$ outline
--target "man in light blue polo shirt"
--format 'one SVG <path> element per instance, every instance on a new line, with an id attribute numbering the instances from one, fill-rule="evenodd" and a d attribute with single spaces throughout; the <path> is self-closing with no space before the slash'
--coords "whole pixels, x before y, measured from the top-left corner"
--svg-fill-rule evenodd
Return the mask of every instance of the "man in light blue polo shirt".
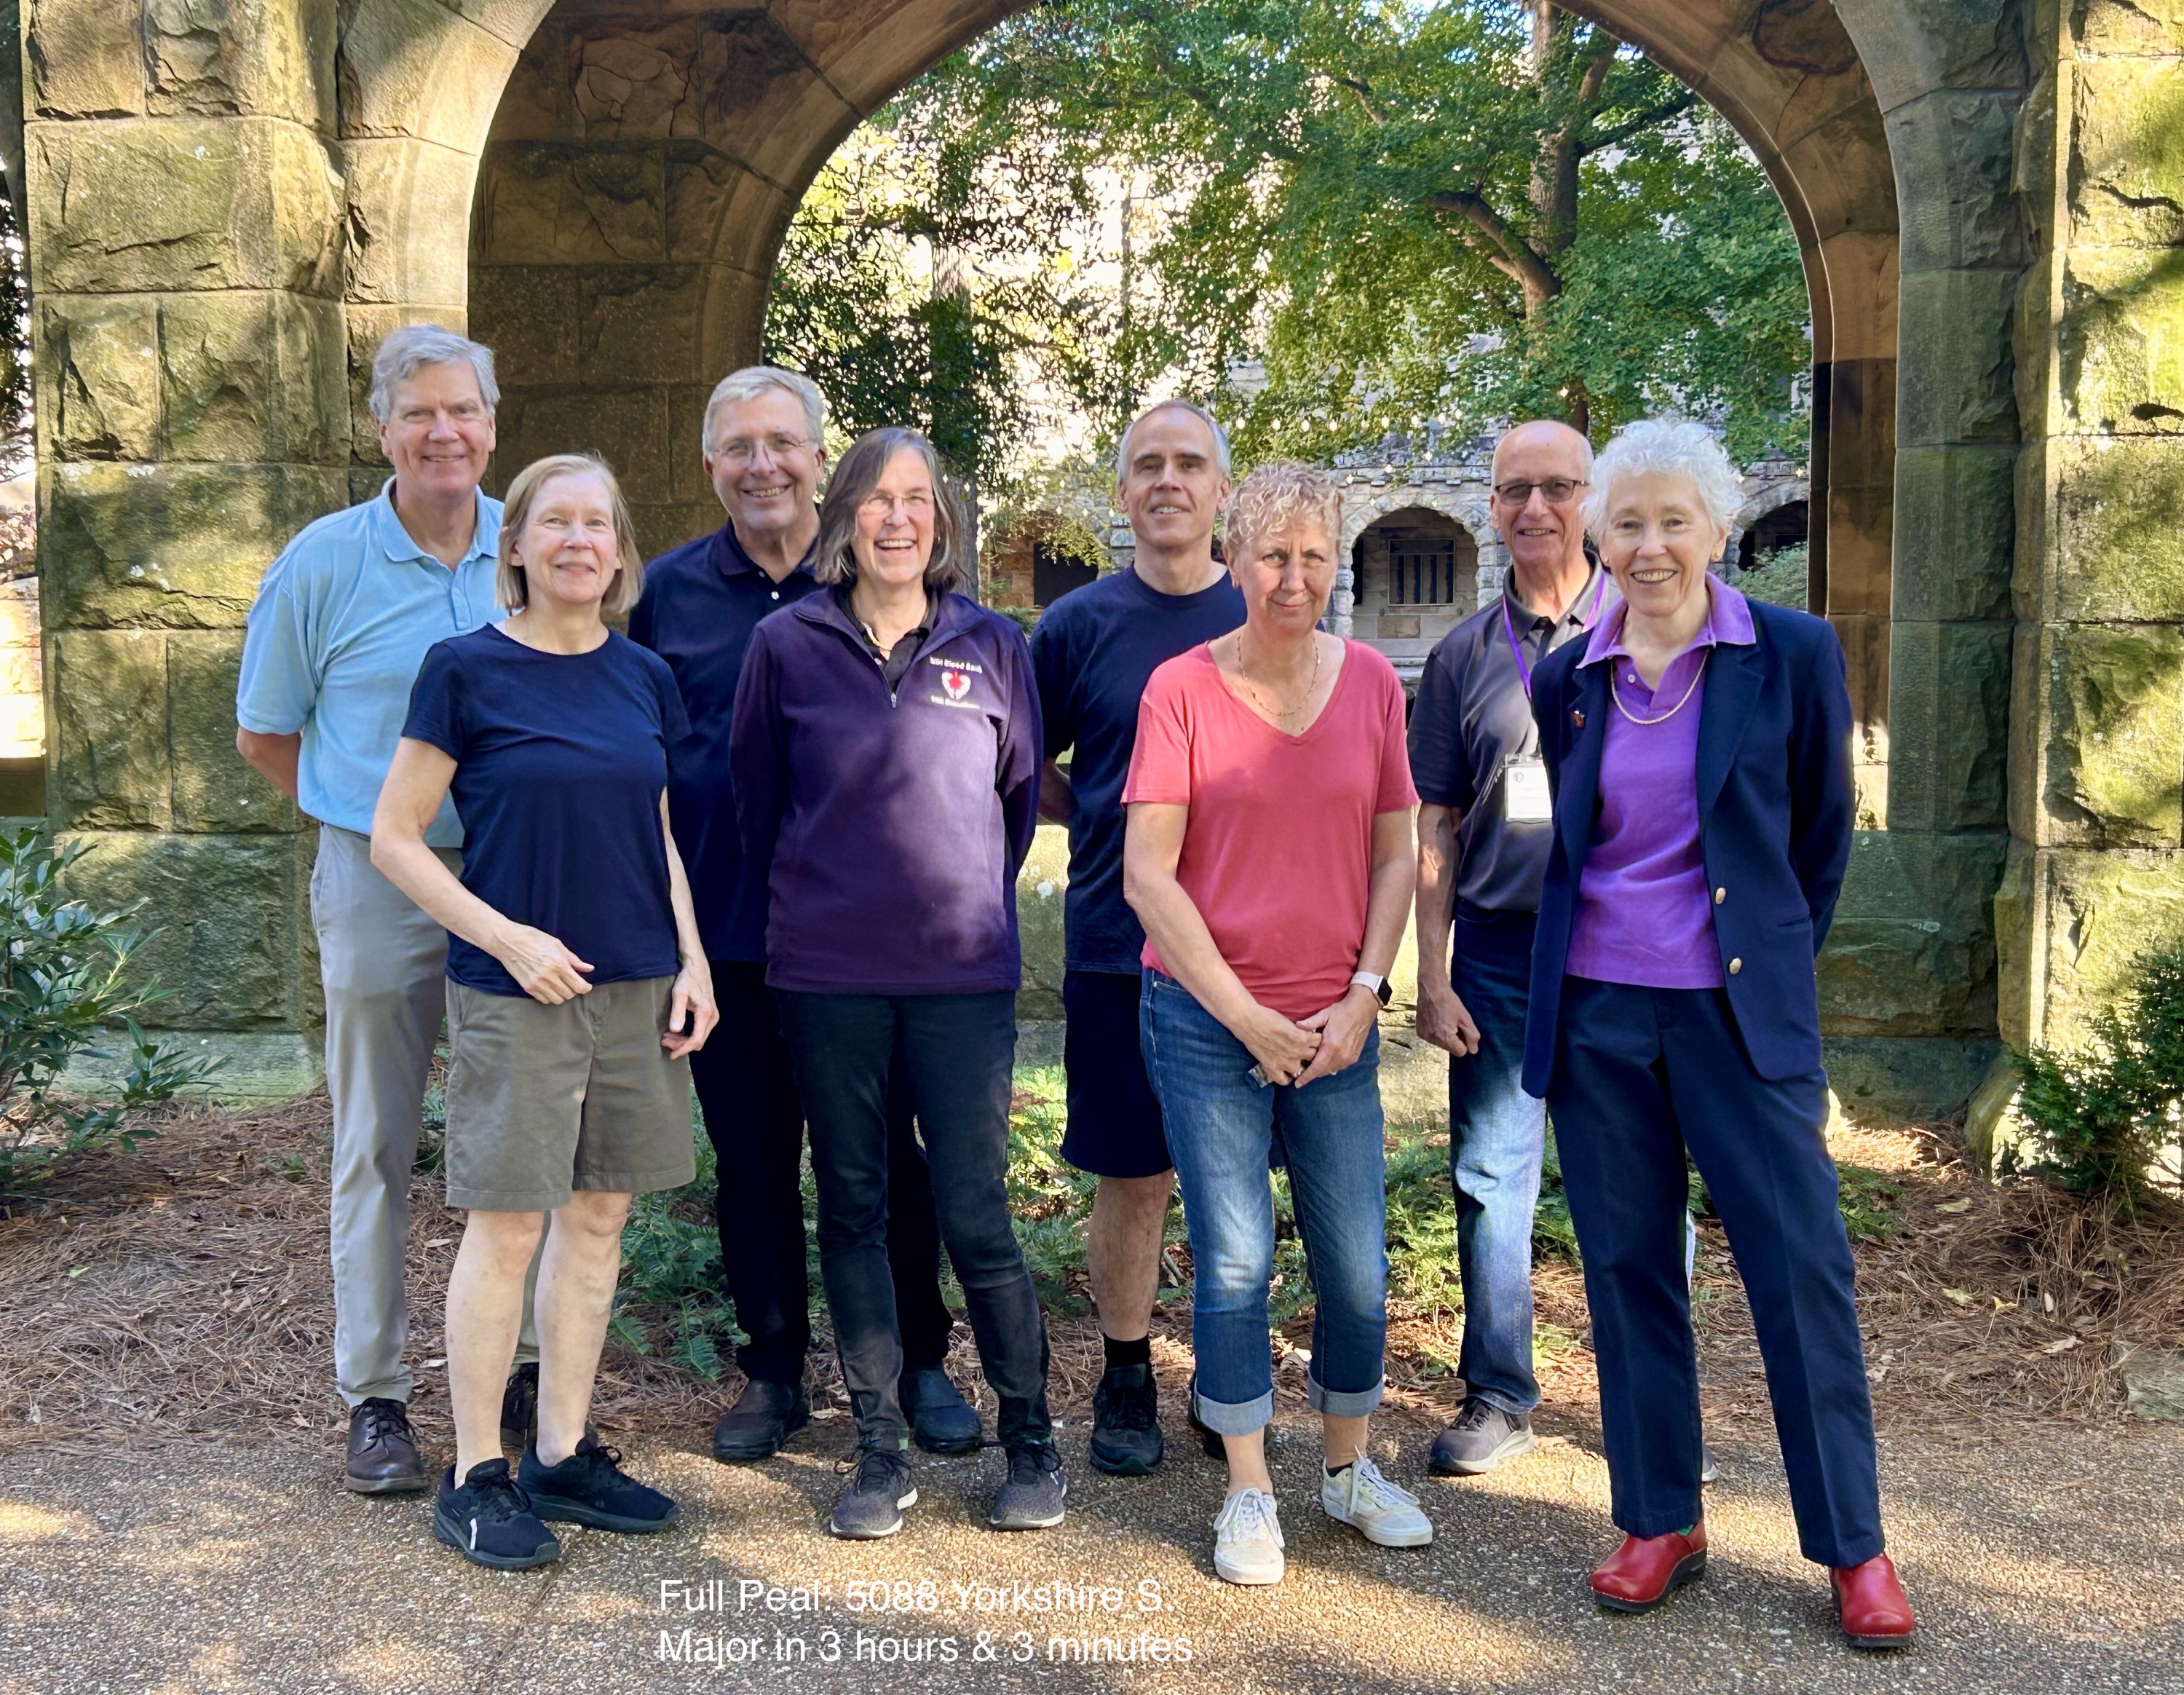
<path id="1" fill-rule="evenodd" d="M 374 500 L 317 520 L 298 534 L 266 572 L 250 616 L 237 696 L 238 751 L 322 827 L 310 894 L 325 987 L 328 1083 L 334 1117 L 332 1222 L 337 1387 L 351 1409 L 344 1484 L 366 1494 L 422 1491 L 429 1480 L 405 1414 L 413 1380 L 403 1360 L 407 1330 L 404 1283 L 411 1179 L 427 1072 L 443 1017 L 446 934 L 371 866 L 368 834 L 422 661 L 434 643 L 499 620 L 494 587 L 502 506 L 478 488 L 495 445 L 496 385 L 491 350 L 440 326 L 413 324 L 389 335 L 374 360 L 369 403 L 393 475 Z M 443 805 L 426 839 L 456 870 L 462 832 L 451 805 Z"/>

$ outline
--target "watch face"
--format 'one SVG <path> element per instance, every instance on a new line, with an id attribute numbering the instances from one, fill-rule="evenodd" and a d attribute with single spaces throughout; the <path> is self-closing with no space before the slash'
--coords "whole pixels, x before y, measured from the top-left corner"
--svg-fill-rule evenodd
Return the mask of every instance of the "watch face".
<path id="1" fill-rule="evenodd" d="M 1377 992 L 1379 1002 L 1384 1007 L 1390 1004 L 1392 998 L 1392 984 L 1389 979 L 1383 978 L 1379 983 Z"/>

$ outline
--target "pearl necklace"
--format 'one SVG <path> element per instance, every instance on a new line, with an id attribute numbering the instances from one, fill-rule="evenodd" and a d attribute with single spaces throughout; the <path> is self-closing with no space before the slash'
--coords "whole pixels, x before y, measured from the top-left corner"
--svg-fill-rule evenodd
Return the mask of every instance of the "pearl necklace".
<path id="1" fill-rule="evenodd" d="M 1658 725 L 1674 716 L 1691 699 L 1702 677 L 1712 651 L 1711 647 L 1703 657 L 1683 696 L 1665 712 L 1652 717 L 1641 717 L 1633 713 L 1624 702 L 1612 674 L 1610 677 L 1610 692 L 1615 705 L 1627 721 L 1638 727 Z"/>

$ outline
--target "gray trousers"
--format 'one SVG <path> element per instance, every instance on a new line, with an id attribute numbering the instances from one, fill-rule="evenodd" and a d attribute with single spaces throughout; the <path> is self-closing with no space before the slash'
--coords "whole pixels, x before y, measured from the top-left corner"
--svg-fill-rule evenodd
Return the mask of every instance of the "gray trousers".
<path id="1" fill-rule="evenodd" d="M 368 837 L 322 824 L 310 892 L 326 1000 L 326 1061 L 333 1117 L 331 1252 L 336 1304 L 335 1359 L 337 1389 L 350 1408 L 375 1397 L 407 1402 L 415 1381 L 404 1358 L 408 1331 L 404 1275 L 410 1224 L 409 1191 L 421 1129 L 422 1098 L 444 1014 L 447 934 L 371 865 Z M 518 1363 L 538 1358 L 531 1289 L 526 1286 Z M 460 856 L 454 850 L 435 850 L 450 870 L 460 871 Z"/>

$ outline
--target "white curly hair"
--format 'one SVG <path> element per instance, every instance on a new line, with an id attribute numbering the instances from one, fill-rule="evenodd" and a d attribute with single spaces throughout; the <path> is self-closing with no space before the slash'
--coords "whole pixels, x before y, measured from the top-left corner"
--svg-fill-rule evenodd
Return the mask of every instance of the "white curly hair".
<path id="1" fill-rule="evenodd" d="M 1623 476 L 1652 473 L 1684 476 L 1691 481 L 1711 522 L 1719 530 L 1730 527 L 1741 501 L 1738 477 L 1719 439 L 1706 427 L 1695 421 L 1662 418 L 1636 421 L 1624 427 L 1597 455 L 1582 509 L 1586 527 L 1596 538 L 1603 532 L 1614 482 Z"/>

